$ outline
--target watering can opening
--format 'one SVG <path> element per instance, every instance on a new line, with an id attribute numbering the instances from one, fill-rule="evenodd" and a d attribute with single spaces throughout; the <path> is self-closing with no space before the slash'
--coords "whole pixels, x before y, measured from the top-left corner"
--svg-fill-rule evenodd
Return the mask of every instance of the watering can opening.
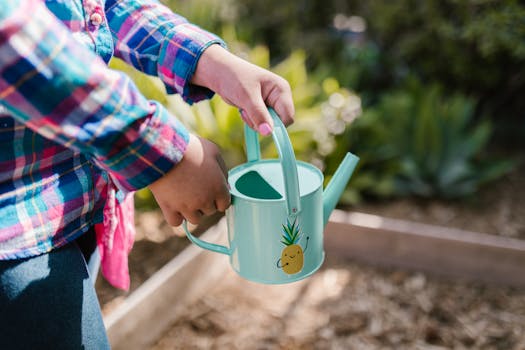
<path id="1" fill-rule="evenodd" d="M 282 195 L 261 176 L 258 172 L 254 170 L 250 170 L 239 177 L 235 183 L 236 189 L 242 194 L 248 197 L 260 199 L 283 199 Z"/>
<path id="2" fill-rule="evenodd" d="M 261 160 L 256 162 L 246 163 L 230 170 L 228 180 L 231 190 L 231 194 L 237 197 L 255 201 L 255 202 L 266 201 L 270 202 L 275 201 L 283 201 L 286 197 L 286 192 L 282 167 L 279 160 L 272 159 L 270 160 Z M 297 167 L 299 194 L 302 197 L 314 192 L 322 185 L 323 178 L 320 170 L 309 164 L 298 161 Z"/>

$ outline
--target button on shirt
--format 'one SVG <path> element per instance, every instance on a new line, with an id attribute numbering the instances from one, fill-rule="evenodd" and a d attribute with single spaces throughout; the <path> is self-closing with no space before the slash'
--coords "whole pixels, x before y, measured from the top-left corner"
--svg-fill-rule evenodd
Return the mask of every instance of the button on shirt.
<path id="1" fill-rule="evenodd" d="M 108 186 L 125 193 L 147 186 L 171 169 L 182 157 L 188 141 L 188 132 L 162 105 L 145 99 L 128 77 L 106 67 L 113 54 L 147 74 L 158 76 L 165 84 L 168 92 L 180 94 L 189 103 L 212 96 L 212 91 L 189 84 L 200 55 L 212 43 L 224 44 L 219 38 L 191 24 L 154 0 L 6 0 L 0 7 L 0 259 L 24 258 L 40 254 L 70 242 L 101 220 Z"/>
<path id="2" fill-rule="evenodd" d="M 102 24 L 103 20 L 102 14 L 100 9 L 95 10 L 90 16 L 90 21 L 93 26 L 98 26 Z"/>

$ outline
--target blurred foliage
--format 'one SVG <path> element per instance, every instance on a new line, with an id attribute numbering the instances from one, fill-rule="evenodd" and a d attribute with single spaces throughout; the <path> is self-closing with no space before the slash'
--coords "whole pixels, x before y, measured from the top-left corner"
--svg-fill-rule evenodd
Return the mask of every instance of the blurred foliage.
<path id="1" fill-rule="evenodd" d="M 490 121 L 486 119 L 480 122 L 474 122 L 474 104 L 472 99 L 467 98 L 460 94 L 445 96 L 438 85 L 425 86 L 416 79 L 410 79 L 404 88 L 384 95 L 376 106 L 367 109 L 347 133 L 347 140 L 351 140 L 349 147 L 359 154 L 362 160 L 362 168 L 352 185 L 364 192 L 382 196 L 403 195 L 414 195 L 424 197 L 457 198 L 473 194 L 479 186 L 502 175 L 510 170 L 513 165 L 512 161 L 482 158 L 483 151 L 487 149 L 492 130 Z"/>
<path id="2" fill-rule="evenodd" d="M 292 86 L 297 114 L 289 132 L 298 158 L 315 164 L 323 170 L 328 180 L 348 149 L 362 158 L 343 200 L 355 204 L 365 193 L 377 196 L 415 195 L 427 197 L 459 197 L 473 193 L 480 185 L 505 173 L 511 166 L 510 162 L 485 159 L 496 132 L 503 133 L 503 140 L 521 143 L 525 140 L 525 100 L 521 98 L 525 90 L 525 4 L 512 0 L 499 1 L 491 0 L 400 0 L 395 2 L 384 0 L 357 1 L 353 0 L 299 0 L 292 2 L 269 0 L 262 2 L 251 0 L 164 0 L 167 5 L 193 22 L 223 37 L 232 51 L 248 60 L 284 76 Z M 220 146 L 229 168 L 244 161 L 242 124 L 237 110 L 216 96 L 210 101 L 188 106 L 177 96 L 166 95 L 161 82 L 134 71 L 115 60 L 114 66 L 130 74 L 147 97 L 160 101 L 195 132 L 214 141 Z M 261 143 L 264 157 L 276 156 L 270 139 L 264 138 Z M 361 104 L 365 112 L 348 128 L 349 123 L 361 113 Z"/>
<path id="3" fill-rule="evenodd" d="M 525 100 L 521 97 L 525 91 L 525 3 L 515 0 L 401 0 L 397 1 L 379 0 L 362 1 L 350 0 L 300 0 L 289 2 L 275 0 L 259 1 L 252 0 L 234 1 L 202 0 L 198 1 L 170 0 L 169 4 L 195 22 L 218 33 L 226 26 L 233 25 L 241 41 L 268 45 L 273 59 L 280 60 L 299 48 L 307 53 L 307 68 L 324 68 L 324 74 L 336 77 L 342 85 L 360 93 L 364 106 L 376 103 L 384 92 L 402 85 L 406 77 L 415 75 L 425 82 L 437 82 L 449 91 L 460 92 L 475 98 L 475 115 L 486 115 L 495 121 L 494 127 L 503 133 L 502 141 L 514 140 L 518 143 L 525 138 Z"/>
<path id="4" fill-rule="evenodd" d="M 379 46 L 393 85 L 408 75 L 418 75 L 422 81 L 437 81 L 449 91 L 458 91 L 476 98 L 476 114 L 481 115 L 488 115 L 496 122 L 495 126 L 507 133 L 503 135 L 505 142 L 510 131 L 515 138 L 523 139 L 525 127 L 525 101 L 522 97 L 525 91 L 525 3 L 512 0 L 498 1 L 492 0 L 429 0 L 425 1 L 403 0 L 394 2 L 383 0 L 374 0 L 356 3 L 355 11 L 368 20 L 368 38 Z"/>

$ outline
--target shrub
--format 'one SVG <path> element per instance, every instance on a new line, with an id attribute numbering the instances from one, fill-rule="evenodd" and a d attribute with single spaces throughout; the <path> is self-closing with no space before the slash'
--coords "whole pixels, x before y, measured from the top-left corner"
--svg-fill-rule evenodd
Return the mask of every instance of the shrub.
<path id="1" fill-rule="evenodd" d="M 351 141 L 351 147 L 362 156 L 363 168 L 360 172 L 364 175 L 353 184 L 365 192 L 380 195 L 414 195 L 424 197 L 458 198 L 473 194 L 479 186 L 502 175 L 512 167 L 512 163 L 508 161 L 481 158 L 486 152 L 492 129 L 490 121 L 486 119 L 479 123 L 473 123 L 474 101 L 460 94 L 446 96 L 438 85 L 425 86 L 417 80 L 411 79 L 405 88 L 383 96 L 377 106 L 365 110 L 364 114 L 351 128 L 346 136 Z"/>

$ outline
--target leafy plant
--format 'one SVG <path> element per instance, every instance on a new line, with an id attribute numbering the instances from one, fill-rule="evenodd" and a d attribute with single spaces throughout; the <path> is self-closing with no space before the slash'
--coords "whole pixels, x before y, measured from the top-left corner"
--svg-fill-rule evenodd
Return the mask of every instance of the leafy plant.
<path id="1" fill-rule="evenodd" d="M 479 122 L 473 121 L 474 109 L 474 101 L 460 94 L 445 96 L 438 85 L 425 86 L 413 78 L 405 89 L 392 92 L 383 96 L 376 107 L 368 109 L 352 128 L 348 136 L 354 140 L 353 146 L 366 164 L 364 168 L 373 168 L 369 173 L 364 169 L 365 177 L 353 184 L 373 193 L 385 195 L 413 195 L 427 197 L 457 198 L 469 195 L 475 192 L 479 186 L 502 175 L 511 168 L 512 163 L 508 161 L 482 159 L 482 155 L 486 153 L 492 129 L 489 120 Z M 384 186 L 377 191 L 374 187 L 376 181 Z"/>

